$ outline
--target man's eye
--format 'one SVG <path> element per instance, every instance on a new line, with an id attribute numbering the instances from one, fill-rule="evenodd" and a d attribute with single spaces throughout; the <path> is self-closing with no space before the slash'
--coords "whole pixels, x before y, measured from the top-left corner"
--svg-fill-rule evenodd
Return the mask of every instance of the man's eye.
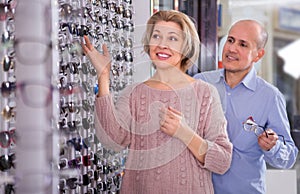
<path id="1" fill-rule="evenodd" d="M 233 43 L 233 39 L 229 39 L 227 40 L 229 43 Z"/>
<path id="2" fill-rule="evenodd" d="M 243 47 L 247 47 L 247 45 L 243 43 L 239 44 Z"/>

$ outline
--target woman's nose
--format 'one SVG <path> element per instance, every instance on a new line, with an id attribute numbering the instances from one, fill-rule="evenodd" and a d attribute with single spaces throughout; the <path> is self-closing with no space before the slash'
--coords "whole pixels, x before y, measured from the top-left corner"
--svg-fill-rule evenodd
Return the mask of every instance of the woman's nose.
<path id="1" fill-rule="evenodd" d="M 168 47 L 168 43 L 166 39 L 165 38 L 161 38 L 158 44 L 159 47 L 163 48 L 167 48 Z"/>

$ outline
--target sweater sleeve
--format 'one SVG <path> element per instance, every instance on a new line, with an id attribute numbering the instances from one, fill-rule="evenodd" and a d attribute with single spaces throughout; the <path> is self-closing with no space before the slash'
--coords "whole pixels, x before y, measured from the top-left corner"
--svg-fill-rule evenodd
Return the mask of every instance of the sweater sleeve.
<path id="1" fill-rule="evenodd" d="M 204 129 L 204 138 L 208 143 L 208 148 L 205 159 L 204 167 L 213 172 L 219 174 L 224 174 L 229 168 L 231 163 L 233 146 L 229 140 L 226 128 L 227 122 L 223 113 L 219 96 L 217 90 L 213 86 L 209 86 L 209 90 L 210 96 L 206 107 L 206 117 Z"/>
<path id="2" fill-rule="evenodd" d="M 96 134 L 102 144 L 111 149 L 115 151 L 119 151 L 127 147 L 130 143 L 131 112 L 130 109 L 130 93 L 127 91 L 123 91 L 116 104 L 114 104 L 113 100 L 111 95 L 101 96 L 103 97 L 97 97 L 95 101 L 95 124 Z"/>

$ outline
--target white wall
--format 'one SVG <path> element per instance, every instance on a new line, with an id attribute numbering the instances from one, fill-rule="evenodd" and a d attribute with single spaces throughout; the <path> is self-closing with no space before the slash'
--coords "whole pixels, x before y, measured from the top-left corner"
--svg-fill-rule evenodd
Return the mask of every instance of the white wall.
<path id="1" fill-rule="evenodd" d="M 134 82 L 141 82 L 145 80 L 150 77 L 151 71 L 151 65 L 149 61 L 148 56 L 144 53 L 142 51 L 143 48 L 141 43 L 142 35 L 144 34 L 145 30 L 145 25 L 147 21 L 150 16 L 150 0 L 133 0 L 133 4 L 135 12 L 134 17 L 135 24 L 134 39 L 135 40 L 134 45 L 134 71 L 133 76 Z"/>
<path id="2" fill-rule="evenodd" d="M 297 183 L 296 170 L 288 170 L 268 169 L 266 175 L 266 190 L 267 188 L 266 194 L 297 194 Z"/>

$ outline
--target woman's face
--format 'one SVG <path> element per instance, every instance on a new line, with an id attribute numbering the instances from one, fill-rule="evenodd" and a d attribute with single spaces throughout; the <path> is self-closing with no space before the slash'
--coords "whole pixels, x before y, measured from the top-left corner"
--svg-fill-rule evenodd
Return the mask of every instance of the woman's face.
<path id="1" fill-rule="evenodd" d="M 177 23 L 173 22 L 160 21 L 155 24 L 152 35 L 151 35 L 149 43 L 149 55 L 152 61 L 156 67 L 156 69 L 163 69 L 172 67 L 176 67 L 180 69 L 180 64 L 182 57 L 183 36 L 183 32 L 181 28 Z"/>

